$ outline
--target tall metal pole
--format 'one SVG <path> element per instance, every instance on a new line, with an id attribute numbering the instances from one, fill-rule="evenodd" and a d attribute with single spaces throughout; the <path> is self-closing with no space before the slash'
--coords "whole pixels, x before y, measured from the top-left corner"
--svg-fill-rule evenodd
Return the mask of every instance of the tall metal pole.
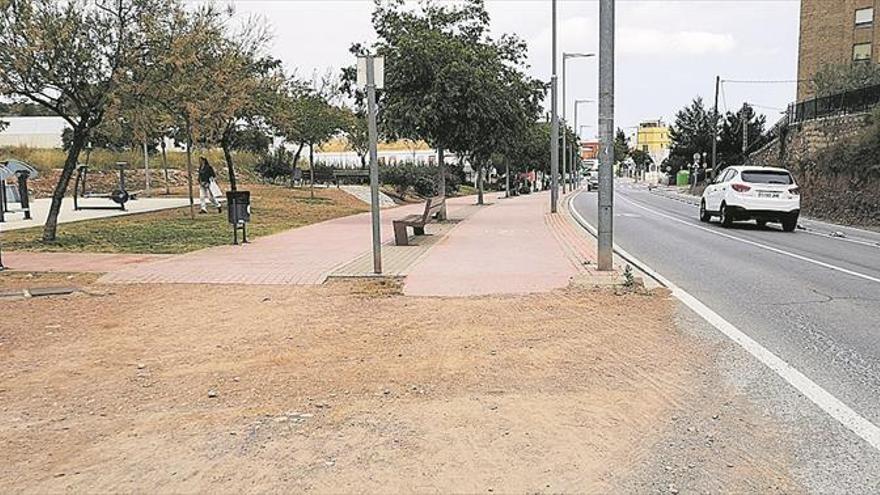
<path id="1" fill-rule="evenodd" d="M 562 140 L 562 170 L 561 174 L 562 182 L 562 190 L 563 196 L 566 192 L 567 186 L 568 154 L 567 131 L 567 112 L 566 105 L 567 101 L 566 96 L 566 68 L 568 56 L 563 52 L 562 63 L 562 118 L 560 122 L 561 124 Z"/>
<path id="2" fill-rule="evenodd" d="M 551 131 L 550 148 L 551 154 L 551 212 L 556 214 L 557 210 L 558 195 L 559 151 L 559 126 L 557 106 L 557 6 L 557 0 L 552 0 L 552 65 L 551 88 Z"/>
<path id="3" fill-rule="evenodd" d="M 614 0 L 600 0 L 600 49 L 599 72 L 599 130 L 601 147 L 599 159 L 598 222 L 598 270 L 609 271 L 613 269 L 613 186 L 614 142 L 614 94 L 615 4 Z"/>
<path id="4" fill-rule="evenodd" d="M 714 99 L 713 121 L 712 158 L 712 171 L 711 178 L 714 179 L 717 173 L 717 152 L 718 130 L 718 118 L 719 120 L 718 106 L 720 83 L 720 76 L 716 76 L 715 92 Z"/>
<path id="5" fill-rule="evenodd" d="M 374 274 L 382 274 L 381 239 L 379 203 L 379 177 L 377 145 L 378 137 L 376 115 L 376 91 L 374 67 L 374 57 L 369 54 L 366 59 L 367 92 L 368 108 L 368 129 L 370 164 L 371 206 L 372 224 L 372 241 Z"/>

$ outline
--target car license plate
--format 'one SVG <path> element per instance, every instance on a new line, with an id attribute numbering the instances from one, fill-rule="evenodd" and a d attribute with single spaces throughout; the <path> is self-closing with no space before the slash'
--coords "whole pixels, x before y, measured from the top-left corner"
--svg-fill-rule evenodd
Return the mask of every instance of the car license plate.
<path id="1" fill-rule="evenodd" d="M 776 192 L 772 192 L 760 191 L 758 193 L 758 197 L 761 198 L 778 198 L 780 197 L 780 193 Z"/>

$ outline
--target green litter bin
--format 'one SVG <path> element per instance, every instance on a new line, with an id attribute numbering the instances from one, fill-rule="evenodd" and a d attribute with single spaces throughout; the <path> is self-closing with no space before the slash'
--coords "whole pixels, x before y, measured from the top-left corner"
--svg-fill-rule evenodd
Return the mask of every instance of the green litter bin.
<path id="1" fill-rule="evenodd" d="M 689 185 L 690 174 L 688 170 L 680 170 L 676 176 L 676 186 L 685 186 Z"/>

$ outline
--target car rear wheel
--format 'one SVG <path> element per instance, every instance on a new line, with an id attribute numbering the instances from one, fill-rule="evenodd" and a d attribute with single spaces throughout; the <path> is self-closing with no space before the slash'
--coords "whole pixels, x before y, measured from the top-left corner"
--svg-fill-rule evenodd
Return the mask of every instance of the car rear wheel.
<path id="1" fill-rule="evenodd" d="M 709 213 L 706 209 L 705 201 L 702 201 L 700 207 L 699 218 L 701 222 L 709 222 L 711 217 Z"/>
<path id="2" fill-rule="evenodd" d="M 725 204 L 721 204 L 721 225 L 724 227 L 728 227 L 732 226 L 733 220 L 731 209 Z"/>
<path id="3" fill-rule="evenodd" d="M 793 232 L 797 228 L 798 220 L 798 215 L 791 215 L 782 219 L 782 227 L 785 232 Z"/>

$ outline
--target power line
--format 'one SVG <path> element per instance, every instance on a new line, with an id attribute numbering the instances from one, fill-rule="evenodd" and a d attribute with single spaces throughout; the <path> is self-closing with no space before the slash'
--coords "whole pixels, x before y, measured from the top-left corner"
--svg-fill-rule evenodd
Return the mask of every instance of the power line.
<path id="1" fill-rule="evenodd" d="M 792 84 L 797 83 L 806 82 L 806 80 L 722 80 L 721 83 L 742 84 Z"/>

